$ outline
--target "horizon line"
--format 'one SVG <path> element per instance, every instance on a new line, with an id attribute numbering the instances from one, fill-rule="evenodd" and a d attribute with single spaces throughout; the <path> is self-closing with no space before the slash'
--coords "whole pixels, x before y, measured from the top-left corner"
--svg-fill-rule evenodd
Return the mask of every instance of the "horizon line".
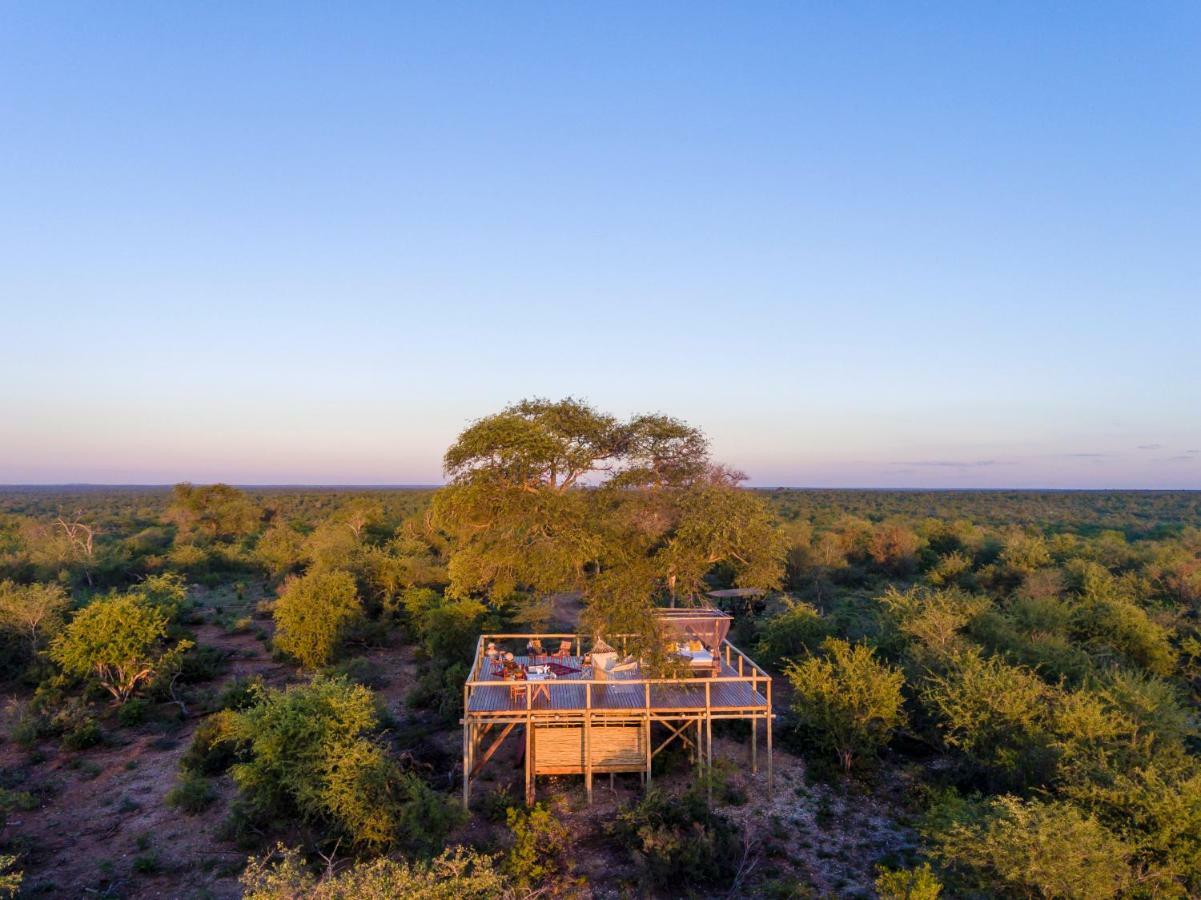
<path id="1" fill-rule="evenodd" d="M 115 489 L 132 489 L 149 490 L 170 489 L 178 484 L 189 483 L 197 485 L 227 484 L 232 487 L 245 490 L 321 489 L 326 490 L 437 490 L 447 483 L 363 483 L 285 482 L 277 483 L 255 482 L 209 481 L 199 482 L 177 481 L 173 482 L 71 482 L 57 483 L 27 482 L 0 484 L 0 492 L 12 490 Z M 749 490 L 766 491 L 780 490 L 825 491 L 988 492 L 1057 492 L 1090 493 L 1122 492 L 1135 493 L 1201 493 L 1201 487 L 1081 487 L 1047 486 L 1028 487 L 1006 486 L 977 487 L 967 486 L 822 486 L 787 484 L 748 485 Z"/>

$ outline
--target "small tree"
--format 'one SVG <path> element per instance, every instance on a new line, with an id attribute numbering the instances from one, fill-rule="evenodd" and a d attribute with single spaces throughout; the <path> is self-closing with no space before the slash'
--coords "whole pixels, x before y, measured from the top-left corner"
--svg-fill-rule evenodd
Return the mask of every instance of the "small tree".
<path id="1" fill-rule="evenodd" d="M 59 584 L 34 584 L 25 586 L 6 580 L 0 583 L 0 630 L 16 636 L 27 646 L 29 655 L 34 656 L 42 647 L 48 635 L 53 635 L 62 627 L 64 614 L 68 606 L 68 600 L 64 590 Z"/>
<path id="2" fill-rule="evenodd" d="M 974 887 L 992 895 L 1057 898 L 1103 898 L 1116 896 L 1131 883 L 1133 847 L 1069 804 L 1061 802 L 1024 801 L 1009 795 L 992 800 L 981 819 L 956 823 L 934 836 L 937 855 L 958 873 L 969 893 Z"/>
<path id="3" fill-rule="evenodd" d="M 184 652 L 193 645 L 191 641 L 181 641 L 170 647 L 166 646 L 167 615 L 144 597 L 135 594 L 124 594 L 97 600 L 79 612 L 51 644 L 50 655 L 68 674 L 94 678 L 123 705 L 140 686 L 151 683 L 164 674 L 173 670 Z"/>
<path id="4" fill-rule="evenodd" d="M 825 656 L 811 656 L 805 660 L 792 663 L 784 670 L 795 691 L 793 706 L 801 731 L 823 749 L 834 753 L 844 771 L 849 774 L 856 756 L 873 756 L 887 743 L 893 732 L 905 722 L 902 693 L 904 677 L 900 671 L 877 660 L 872 650 L 864 645 L 852 645 L 841 639 L 827 639 L 822 645 Z"/>
<path id="5" fill-rule="evenodd" d="M 274 608 L 276 626 L 275 643 L 278 648 L 296 658 L 304 667 L 313 668 L 330 663 L 351 629 L 362 620 L 363 612 L 354 578 L 348 573 L 339 571 L 319 571 L 289 581 Z"/>
<path id="6" fill-rule="evenodd" d="M 946 743 L 962 752 L 967 761 L 994 779 L 1006 784 L 1038 783 L 1052 763 L 1048 721 L 1057 693 L 1029 669 L 1010 665 L 995 657 L 984 659 L 975 648 L 957 655 L 945 675 L 930 676 L 922 694 L 923 701 L 936 715 Z"/>
<path id="7" fill-rule="evenodd" d="M 411 849 L 428 852 L 437 848 L 456 820 L 456 810 L 412 773 L 403 773 L 375 738 L 379 725 L 373 693 L 365 688 L 340 679 L 317 677 L 311 684 L 275 691 L 257 688 L 258 701 L 246 710 L 229 715 L 227 739 L 245 747 L 244 760 L 233 767 L 232 774 L 251 809 L 263 818 L 297 814 L 309 821 L 331 826 L 359 847 L 383 851 L 398 841 Z"/>
<path id="8" fill-rule="evenodd" d="M 513 844 L 505 863 L 505 870 L 515 879 L 519 890 L 526 892 L 563 872 L 566 851 L 570 843 L 570 832 L 555 816 L 552 812 L 540 803 L 528 810 L 509 808 L 506 813 L 507 824 L 513 836 Z"/>

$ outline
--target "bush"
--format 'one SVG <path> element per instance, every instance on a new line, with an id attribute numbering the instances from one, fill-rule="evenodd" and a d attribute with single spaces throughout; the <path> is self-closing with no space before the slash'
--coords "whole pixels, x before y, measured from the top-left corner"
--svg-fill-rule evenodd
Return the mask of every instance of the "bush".
<path id="1" fill-rule="evenodd" d="M 881 900 L 937 900 L 942 890 L 942 885 L 928 863 L 923 863 L 920 867 L 895 870 L 880 866 L 875 883 L 875 888 Z"/>
<path id="2" fill-rule="evenodd" d="M 980 890 L 988 894 L 1069 898 L 1103 898 L 1116 896 L 1133 882 L 1131 865 L 1134 848 L 1069 804 L 1060 802 L 1024 801 L 1010 795 L 997 798 L 970 817 L 956 821 L 932 835 L 937 856 L 957 874 L 959 886 L 966 891 Z"/>
<path id="3" fill-rule="evenodd" d="M 373 692 L 340 679 L 317 676 L 311 684 L 291 687 L 284 691 L 260 690 L 258 702 L 243 712 L 229 713 L 230 738 L 246 746 L 246 760 L 233 766 L 233 775 L 253 815 L 295 815 L 328 826 L 362 848 L 385 849 L 397 843 L 424 851 L 440 845 L 457 815 L 446 801 L 409 773 L 403 773 L 374 738 L 379 722 Z"/>
<path id="4" fill-rule="evenodd" d="M 15 868 L 17 857 L 10 855 L 2 855 L 0 859 L 0 897 L 16 897 L 19 893 L 23 878 L 23 873 Z"/>
<path id="5" fill-rule="evenodd" d="M 123 727 L 134 727 L 143 723 L 146 717 L 150 704 L 145 700 L 138 697 L 129 701 L 118 709 L 117 716 L 119 724 Z"/>
<path id="6" fill-rule="evenodd" d="M 208 780 L 192 772 L 183 772 L 175 786 L 166 794 L 165 801 L 169 806 L 191 815 L 197 814 L 208 808 L 216 798 L 216 793 Z"/>
<path id="7" fill-rule="evenodd" d="M 462 847 L 444 850 L 437 858 L 425 863 L 412 863 L 383 858 L 357 864 L 335 874 L 329 873 L 317 880 L 304 864 L 300 851 L 279 845 L 274 853 L 264 857 L 250 859 L 241 879 L 245 900 L 294 900 L 303 896 L 307 900 L 392 900 L 504 900 L 513 896 L 490 857 Z"/>
<path id="8" fill-rule="evenodd" d="M 958 656 L 945 675 L 930 677 L 921 696 L 927 707 L 936 714 L 945 742 L 960 751 L 967 763 L 994 783 L 1013 786 L 1038 783 L 1046 779 L 1054 762 L 1048 730 L 1048 720 L 1054 707 L 1055 692 L 1030 670 L 1009 665 L 996 657 L 985 659 L 974 649 Z"/>
<path id="9" fill-rule="evenodd" d="M 515 881 L 520 892 L 527 892 L 562 873 L 565 865 L 565 852 L 569 844 L 569 831 L 542 803 L 528 810 L 511 808 L 506 811 L 506 821 L 514 842 L 505 861 L 505 870 Z"/>
<path id="10" fill-rule="evenodd" d="M 853 646 L 842 640 L 829 639 L 823 643 L 824 657 L 813 657 L 789 665 L 785 671 L 795 691 L 792 707 L 800 734 L 820 748 L 835 755 L 845 773 L 849 773 L 855 759 L 874 755 L 887 744 L 893 732 L 905 722 L 901 693 L 905 678 L 899 671 L 876 660 L 871 649 L 863 645 Z"/>
<path id="11" fill-rule="evenodd" d="M 256 703 L 264 684 L 259 676 L 238 676 L 227 683 L 220 693 L 217 699 L 217 705 L 219 710 L 243 710 Z"/>
<path id="12" fill-rule="evenodd" d="M 609 832 L 626 849 L 647 885 L 656 889 L 669 889 L 678 895 L 683 887 L 698 886 L 711 891 L 733 878 L 740 858 L 740 840 L 728 818 L 709 810 L 702 794 L 694 789 L 676 797 L 669 796 L 656 786 L 637 802 L 620 810 Z"/>
<path id="13" fill-rule="evenodd" d="M 362 622 L 363 612 L 354 577 L 343 571 L 319 571 L 288 581 L 273 611 L 276 624 L 275 644 L 279 649 L 295 658 L 305 667 L 314 668 L 329 664 L 354 627 Z"/>
<path id="14" fill-rule="evenodd" d="M 331 667 L 329 674 L 343 677 L 347 680 L 375 690 L 381 688 L 386 685 L 387 681 L 379 664 L 365 657 L 360 656 L 351 658 Z"/>
<path id="15" fill-rule="evenodd" d="M 84 678 L 93 678 L 120 703 L 126 702 L 138 688 L 175 669 L 182 655 L 191 645 L 191 641 L 181 641 L 169 649 L 165 646 L 168 618 L 162 610 L 137 593 L 99 599 L 81 610 L 51 645 L 50 655 L 67 674 Z"/>
<path id="16" fill-rule="evenodd" d="M 64 749 L 77 751 L 96 745 L 102 739 L 99 726 L 88 704 L 78 698 L 71 698 L 62 705 L 50 719 L 50 730 L 59 736 Z"/>
<path id="17" fill-rule="evenodd" d="M 217 775 L 228 769 L 237 757 L 237 745 L 232 739 L 230 714 L 225 712 L 219 712 L 204 719 L 197 728 L 191 745 L 181 758 L 179 765 L 182 771 L 202 775 Z"/>
<path id="18" fill-rule="evenodd" d="M 8 580 L 0 581 L 0 662 L 6 670 L 12 670 L 33 660 L 49 638 L 61 630 L 64 616 L 69 604 L 65 590 L 59 584 L 42 584 L 20 585 Z"/>
<path id="19" fill-rule="evenodd" d="M 228 651 L 209 645 L 200 645 L 195 647 L 182 658 L 179 671 L 179 680 L 184 683 L 189 684 L 199 683 L 214 680 L 224 670 L 227 664 L 229 655 Z"/>
<path id="20" fill-rule="evenodd" d="M 774 666 L 782 664 L 785 660 L 814 651 L 829 634 L 829 627 L 813 605 L 798 601 L 786 600 L 784 610 L 764 623 L 760 631 L 760 638 L 755 650 L 756 658 L 762 663 Z"/>

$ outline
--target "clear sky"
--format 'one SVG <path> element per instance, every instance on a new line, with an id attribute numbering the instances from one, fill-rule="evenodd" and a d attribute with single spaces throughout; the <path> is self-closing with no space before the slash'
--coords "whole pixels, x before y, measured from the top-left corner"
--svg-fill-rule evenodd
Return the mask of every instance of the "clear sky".
<path id="1" fill-rule="evenodd" d="M 611 412 L 667 411 L 706 429 L 718 455 L 764 485 L 1201 487 L 1201 3 L 378 3 L 31 3 L 0 2 L 0 482 L 430 483 L 440 479 L 440 454 L 465 423 L 524 396 L 580 396 Z"/>

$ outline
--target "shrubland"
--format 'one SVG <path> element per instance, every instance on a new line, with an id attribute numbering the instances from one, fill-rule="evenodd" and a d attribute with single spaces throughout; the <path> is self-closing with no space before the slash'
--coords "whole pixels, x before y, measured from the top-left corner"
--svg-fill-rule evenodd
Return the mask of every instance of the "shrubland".
<path id="1" fill-rule="evenodd" d="M 570 865 L 579 834 L 564 827 L 552 806 L 526 809 L 501 790 L 483 834 L 464 824 L 453 798 L 457 758 L 425 765 L 421 745 L 455 730 L 468 665 L 478 634 L 546 623 L 553 592 L 580 597 L 587 631 L 649 628 L 650 601 L 688 603 L 709 588 L 763 587 L 763 598 L 734 605 L 736 643 L 777 675 L 781 741 L 804 758 L 809 776 L 839 791 L 881 796 L 892 782 L 908 786 L 892 813 L 915 828 L 916 845 L 867 866 L 879 896 L 1127 897 L 1201 895 L 1201 528 L 1201 495 L 1184 492 L 954 492 L 746 491 L 735 472 L 711 462 L 702 434 L 664 415 L 620 420 L 573 401 L 528 401 L 472 424 L 446 455 L 447 489 L 434 491 L 242 490 L 223 485 L 121 490 L 10 490 L 0 495 L 0 673 L 8 693 L 6 785 L 17 786 L 40 762 L 86 776 L 91 754 L 131 745 L 179 745 L 159 797 L 189 823 L 223 818 L 230 852 L 256 853 L 242 878 L 248 897 L 465 897 L 576 889 L 582 876 Z M 744 878 L 746 847 L 721 795 L 657 788 L 597 828 L 624 889 L 637 893 L 792 891 L 806 876 Z M 0 833 L 0 890 L 46 883 L 48 864 L 7 829 Z M 265 663 L 272 648 L 277 658 L 267 682 L 234 667 L 250 657 Z M 214 645 L 213 633 L 239 635 L 236 652 Z M 401 656 L 410 664 L 380 673 L 379 661 Z M 641 649 L 650 665 L 661 663 L 651 640 Z M 374 688 L 393 690 L 386 708 Z M 815 801 L 799 791 L 795 809 Z"/>

